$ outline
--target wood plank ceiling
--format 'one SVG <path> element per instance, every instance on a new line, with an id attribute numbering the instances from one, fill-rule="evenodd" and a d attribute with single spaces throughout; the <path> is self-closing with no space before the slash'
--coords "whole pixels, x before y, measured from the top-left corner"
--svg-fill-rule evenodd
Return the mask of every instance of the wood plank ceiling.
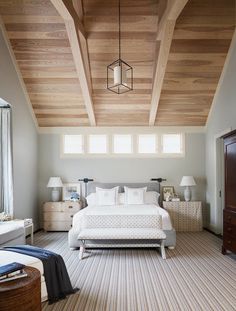
<path id="1" fill-rule="evenodd" d="M 89 122 L 74 62 L 70 44 L 63 19 L 49 0 L 17 0 L 13 1 L 7 0 L 0 0 L 0 12 L 16 59 L 24 81 L 39 127 L 70 126 L 88 126 Z"/>
<path id="2" fill-rule="evenodd" d="M 233 34 L 235 27 L 235 0 L 190 0 L 186 5 L 178 19 L 175 28 L 168 61 L 157 114 L 155 125 L 172 125 L 201 126 L 205 125 L 223 67 Z"/>
<path id="3" fill-rule="evenodd" d="M 167 0 L 121 0 L 122 58 L 134 68 L 134 91 L 121 95 L 113 94 L 106 89 L 106 66 L 118 58 L 118 15 L 117 0 L 73 0 L 74 6 L 85 32 L 87 41 L 83 47 L 83 59 L 88 58 L 89 72 L 87 76 L 89 82 L 91 77 L 91 107 L 88 107 L 81 76 L 78 73 L 76 61 L 65 21 L 60 15 L 53 4 L 54 0 L 0 0 L 0 13 L 37 119 L 39 127 L 76 126 L 85 126 L 94 125 L 91 121 L 91 110 L 93 108 L 97 126 L 147 126 L 149 122 L 152 94 L 157 85 L 153 85 L 156 64 L 158 60 L 160 43 L 157 33 L 167 6 Z M 235 0 L 189 0 L 176 22 L 159 102 L 156 103 L 157 113 L 153 120 L 153 124 L 171 126 L 194 125 L 198 126 L 205 125 L 235 27 Z M 57 0 L 64 4 L 73 3 L 68 0 Z M 170 0 L 169 3 L 180 2 L 184 0 Z M 78 46 L 82 46 L 79 38 Z"/>
<path id="4" fill-rule="evenodd" d="M 118 13 L 117 0 L 84 0 L 84 25 L 88 36 L 87 38 L 93 89 L 93 99 L 97 125 L 148 125 L 152 85 L 153 71 L 156 49 L 156 37 L 158 18 L 158 1 L 154 0 L 135 0 L 121 1 L 121 58 L 130 64 L 134 69 L 134 91 L 119 95 L 114 94 L 106 89 L 106 66 L 118 58 Z"/>

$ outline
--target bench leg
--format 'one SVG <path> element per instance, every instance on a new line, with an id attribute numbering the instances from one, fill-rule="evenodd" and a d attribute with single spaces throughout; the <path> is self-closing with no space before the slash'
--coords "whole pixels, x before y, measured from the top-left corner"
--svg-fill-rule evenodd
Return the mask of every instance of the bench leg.
<path id="1" fill-rule="evenodd" d="M 162 240 L 161 243 L 161 255 L 163 259 L 166 259 L 166 256 L 164 244 L 164 240 Z"/>
<path id="2" fill-rule="evenodd" d="M 79 259 L 82 260 L 83 258 L 83 254 L 85 251 L 85 242 L 83 239 L 82 244 L 80 247 L 79 255 Z"/>

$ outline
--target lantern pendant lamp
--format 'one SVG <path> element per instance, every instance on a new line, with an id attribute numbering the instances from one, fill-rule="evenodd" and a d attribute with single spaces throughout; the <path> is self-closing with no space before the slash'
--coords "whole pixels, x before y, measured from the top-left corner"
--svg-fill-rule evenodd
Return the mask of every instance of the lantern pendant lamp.
<path id="1" fill-rule="evenodd" d="M 121 59 L 121 24 L 120 19 L 121 21 L 120 14 L 120 0 L 119 1 L 119 51 L 119 55 L 118 59 L 109 65 L 107 67 L 107 89 L 115 93 L 120 94 L 133 90 L 133 68 L 127 63 Z"/>

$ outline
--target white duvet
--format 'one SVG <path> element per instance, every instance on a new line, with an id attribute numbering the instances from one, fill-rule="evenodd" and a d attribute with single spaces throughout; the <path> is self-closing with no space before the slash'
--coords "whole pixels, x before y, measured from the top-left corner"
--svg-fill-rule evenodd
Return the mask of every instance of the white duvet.
<path id="1" fill-rule="evenodd" d="M 149 220 L 151 227 L 154 219 L 155 219 L 155 215 L 162 215 L 162 230 L 172 230 L 172 227 L 170 217 L 166 210 L 156 205 L 150 204 L 141 204 L 143 205 L 137 204 L 139 205 L 124 205 L 104 206 L 100 206 L 92 205 L 85 208 L 80 211 L 74 215 L 73 220 L 73 227 L 77 229 L 82 228 L 84 219 L 90 216 L 93 218 L 93 216 L 98 216 L 99 222 L 102 218 L 107 219 L 105 218 L 109 217 L 111 224 L 114 223 L 114 227 L 117 222 L 117 218 L 122 218 L 125 220 L 130 217 L 134 216 L 137 221 L 137 219 L 142 220 L 147 224 Z M 100 227 L 103 225 L 101 223 Z"/>

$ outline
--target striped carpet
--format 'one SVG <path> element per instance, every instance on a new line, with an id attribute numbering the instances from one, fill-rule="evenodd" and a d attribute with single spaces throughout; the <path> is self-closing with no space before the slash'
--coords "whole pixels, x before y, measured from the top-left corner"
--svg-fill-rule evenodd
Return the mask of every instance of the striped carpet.
<path id="1" fill-rule="evenodd" d="M 87 253 L 88 258 L 78 261 L 78 251 L 70 251 L 67 242 L 67 233 L 46 233 L 40 232 L 35 235 L 35 244 L 59 253 L 64 257 L 73 286 L 82 288 L 79 292 L 60 302 L 53 305 L 43 304 L 43 311 L 131 311 L 162 311 L 194 310 L 198 311 L 219 310 L 229 311 L 236 310 L 236 257 L 220 255 L 221 240 L 208 232 L 204 231 L 197 233 L 178 233 L 177 238 L 177 246 L 175 250 L 167 250 L 168 259 L 164 261 L 155 249 L 128 249 L 92 250 Z"/>

